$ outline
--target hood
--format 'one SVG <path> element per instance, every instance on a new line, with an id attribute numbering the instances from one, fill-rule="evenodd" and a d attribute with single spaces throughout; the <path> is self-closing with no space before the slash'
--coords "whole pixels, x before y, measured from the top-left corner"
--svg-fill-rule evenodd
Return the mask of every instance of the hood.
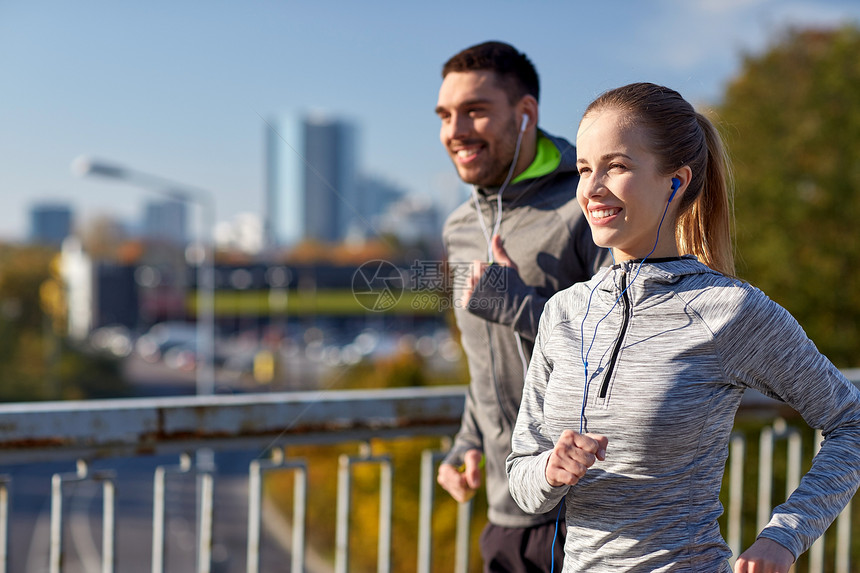
<path id="1" fill-rule="evenodd" d="M 578 177 L 576 163 L 576 151 L 575 146 L 565 139 L 551 135 L 539 129 L 538 134 L 538 147 L 535 159 L 525 171 L 512 180 L 502 193 L 503 200 L 507 200 L 520 198 L 524 193 L 533 191 L 541 187 L 544 176 L 550 173 L 568 173 L 572 176 Z M 486 197 L 495 196 L 498 191 L 499 187 L 476 187 L 478 193 Z"/>
<path id="2" fill-rule="evenodd" d="M 625 280 L 628 287 L 628 292 L 646 292 L 656 289 L 664 289 L 666 285 L 672 285 L 678 283 L 686 276 L 707 274 L 723 276 L 697 260 L 697 256 L 688 254 L 681 257 L 673 258 L 624 261 L 599 270 L 589 282 L 589 288 L 597 288 L 599 292 L 603 292 L 618 296 L 621 289 L 622 276 L 626 276 Z"/>

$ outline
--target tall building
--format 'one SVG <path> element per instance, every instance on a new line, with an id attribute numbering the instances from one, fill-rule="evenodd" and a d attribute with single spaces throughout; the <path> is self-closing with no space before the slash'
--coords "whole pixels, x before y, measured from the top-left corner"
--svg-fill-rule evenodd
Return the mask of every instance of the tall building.
<path id="1" fill-rule="evenodd" d="M 30 229 L 29 238 L 31 242 L 42 244 L 59 246 L 72 232 L 72 210 L 68 205 L 60 203 L 44 203 L 32 206 L 30 212 Z"/>
<path id="2" fill-rule="evenodd" d="M 269 245 L 292 245 L 304 239 L 312 239 L 324 242 L 336 242 L 345 238 L 359 213 L 356 176 L 356 128 L 345 120 L 315 115 L 301 117 L 280 117 L 266 122 L 266 194 L 265 233 Z"/>
<path id="3" fill-rule="evenodd" d="M 328 242 L 340 241 L 347 235 L 350 225 L 357 215 L 358 199 L 356 193 L 355 128 L 345 121 L 313 116 L 305 118 L 305 166 L 304 185 L 306 201 L 304 207 L 306 221 L 305 238 Z"/>
<path id="4" fill-rule="evenodd" d="M 390 206 L 398 202 L 406 196 L 406 192 L 401 188 L 388 181 L 376 176 L 363 176 L 358 179 L 356 190 L 357 195 L 360 199 L 357 204 L 357 210 L 360 217 L 355 219 L 349 229 L 350 237 L 371 237 L 383 231 L 379 228 L 380 220 L 388 210 Z"/>
<path id="5" fill-rule="evenodd" d="M 188 242 L 187 204 L 181 201 L 170 199 L 165 200 L 151 201 L 145 205 L 143 227 L 143 236 L 150 239 L 181 245 Z"/>
<path id="6" fill-rule="evenodd" d="M 380 232 L 390 233 L 396 236 L 405 244 L 411 244 L 424 243 L 428 245 L 435 245 L 441 238 L 443 219 L 438 209 L 429 199 L 415 196 L 407 196 L 387 206 L 387 210 L 378 217 L 378 227 Z"/>
<path id="7" fill-rule="evenodd" d="M 265 241 L 268 246 L 291 245 L 300 241 L 304 233 L 304 211 L 303 172 L 304 138 L 300 120 L 296 117 L 286 116 L 279 116 L 268 119 L 264 125 L 265 135 L 265 182 L 266 188 L 264 222 Z"/>

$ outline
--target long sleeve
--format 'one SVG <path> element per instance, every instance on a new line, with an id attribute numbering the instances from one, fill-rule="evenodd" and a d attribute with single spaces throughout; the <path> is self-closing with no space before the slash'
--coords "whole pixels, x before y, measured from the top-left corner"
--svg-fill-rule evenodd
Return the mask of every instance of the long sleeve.
<path id="1" fill-rule="evenodd" d="M 539 294 L 536 289 L 525 284 L 515 268 L 492 265 L 487 268 L 473 292 L 468 308 L 469 312 L 486 320 L 509 326 L 526 339 L 535 340 L 540 318 L 548 298 Z"/>
<path id="2" fill-rule="evenodd" d="M 468 450 L 475 449 L 483 451 L 483 437 L 475 418 L 475 401 L 470 387 L 466 397 L 464 413 L 462 417 L 460 429 L 456 435 L 452 446 L 442 462 L 457 466 L 461 465 L 464 459 L 464 455 Z"/>
<path id="3" fill-rule="evenodd" d="M 730 377 L 773 397 L 780 399 L 796 409 L 810 426 L 822 430 L 825 440 L 810 469 L 789 499 L 774 510 L 771 520 L 760 534 L 785 546 L 797 556 L 808 549 L 816 538 L 823 534 L 854 494 L 860 484 L 860 390 L 844 377 L 828 359 L 820 353 L 791 315 L 758 291 L 753 291 L 738 314 L 741 319 L 727 325 L 717 336 L 728 343 L 721 350 Z"/>
<path id="4" fill-rule="evenodd" d="M 509 487 L 513 498 L 524 511 L 532 513 L 543 513 L 555 507 L 568 490 L 568 486 L 554 487 L 547 482 L 545 475 L 546 464 L 554 446 L 553 439 L 544 432 L 544 414 L 543 407 L 546 388 L 552 369 L 543 351 L 543 341 L 546 336 L 549 320 L 545 314 L 540 320 L 540 328 L 525 382 L 523 397 L 512 438 L 512 452 L 507 459 L 506 468 L 509 479 Z"/>

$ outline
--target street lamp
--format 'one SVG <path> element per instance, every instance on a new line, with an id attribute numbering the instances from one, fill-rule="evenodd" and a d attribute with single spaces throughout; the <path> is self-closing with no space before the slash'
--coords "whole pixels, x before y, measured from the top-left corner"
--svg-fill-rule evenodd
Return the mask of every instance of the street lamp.
<path id="1" fill-rule="evenodd" d="M 153 191 L 185 203 L 196 204 L 200 207 L 201 224 L 198 232 L 201 244 L 200 258 L 197 262 L 197 340 L 196 391 L 198 395 L 209 395 L 214 393 L 214 253 L 211 247 L 214 224 L 214 197 L 210 191 L 174 182 L 164 178 L 130 169 L 84 156 L 80 156 L 73 161 L 71 167 L 73 173 L 81 177 L 92 175 L 115 179 Z"/>

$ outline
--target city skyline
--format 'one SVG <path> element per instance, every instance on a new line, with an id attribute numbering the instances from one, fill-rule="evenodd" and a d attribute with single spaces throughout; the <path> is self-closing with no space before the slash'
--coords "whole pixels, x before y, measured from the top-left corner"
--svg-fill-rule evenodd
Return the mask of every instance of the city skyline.
<path id="1" fill-rule="evenodd" d="M 81 224 L 102 213 L 127 221 L 138 205 L 155 198 L 151 192 L 112 181 L 76 178 L 68 166 L 83 153 L 210 191 L 215 199 L 217 222 L 230 221 L 239 213 L 265 214 L 265 118 L 281 113 L 321 111 L 353 121 L 360 133 L 356 162 L 362 174 L 382 178 L 412 194 L 437 202 L 442 195 L 447 208 L 463 191 L 438 139 L 438 120 L 433 113 L 443 61 L 461 48 L 487 39 L 507 40 L 528 54 L 538 67 L 542 84 L 540 127 L 572 139 L 583 108 L 599 91 L 632 81 L 649 80 L 675 87 L 695 103 L 716 104 L 724 86 L 739 70 L 745 53 L 759 53 L 789 25 L 832 26 L 860 19 L 860 4 L 841 0 L 781 2 L 774 0 L 618 2 L 609 7 L 551 2 L 536 6 L 482 3 L 411 6 L 380 2 L 357 6 L 328 2 L 307 4 L 255 1 L 240 5 L 202 3 L 127 5 L 88 0 L 72 5 L 54 0 L 31 2 L 13 0 L 0 5 L 0 67 L 5 79 L 0 97 L 0 199 L 0 239 L 26 239 L 29 207 L 37 203 L 68 203 Z"/>

